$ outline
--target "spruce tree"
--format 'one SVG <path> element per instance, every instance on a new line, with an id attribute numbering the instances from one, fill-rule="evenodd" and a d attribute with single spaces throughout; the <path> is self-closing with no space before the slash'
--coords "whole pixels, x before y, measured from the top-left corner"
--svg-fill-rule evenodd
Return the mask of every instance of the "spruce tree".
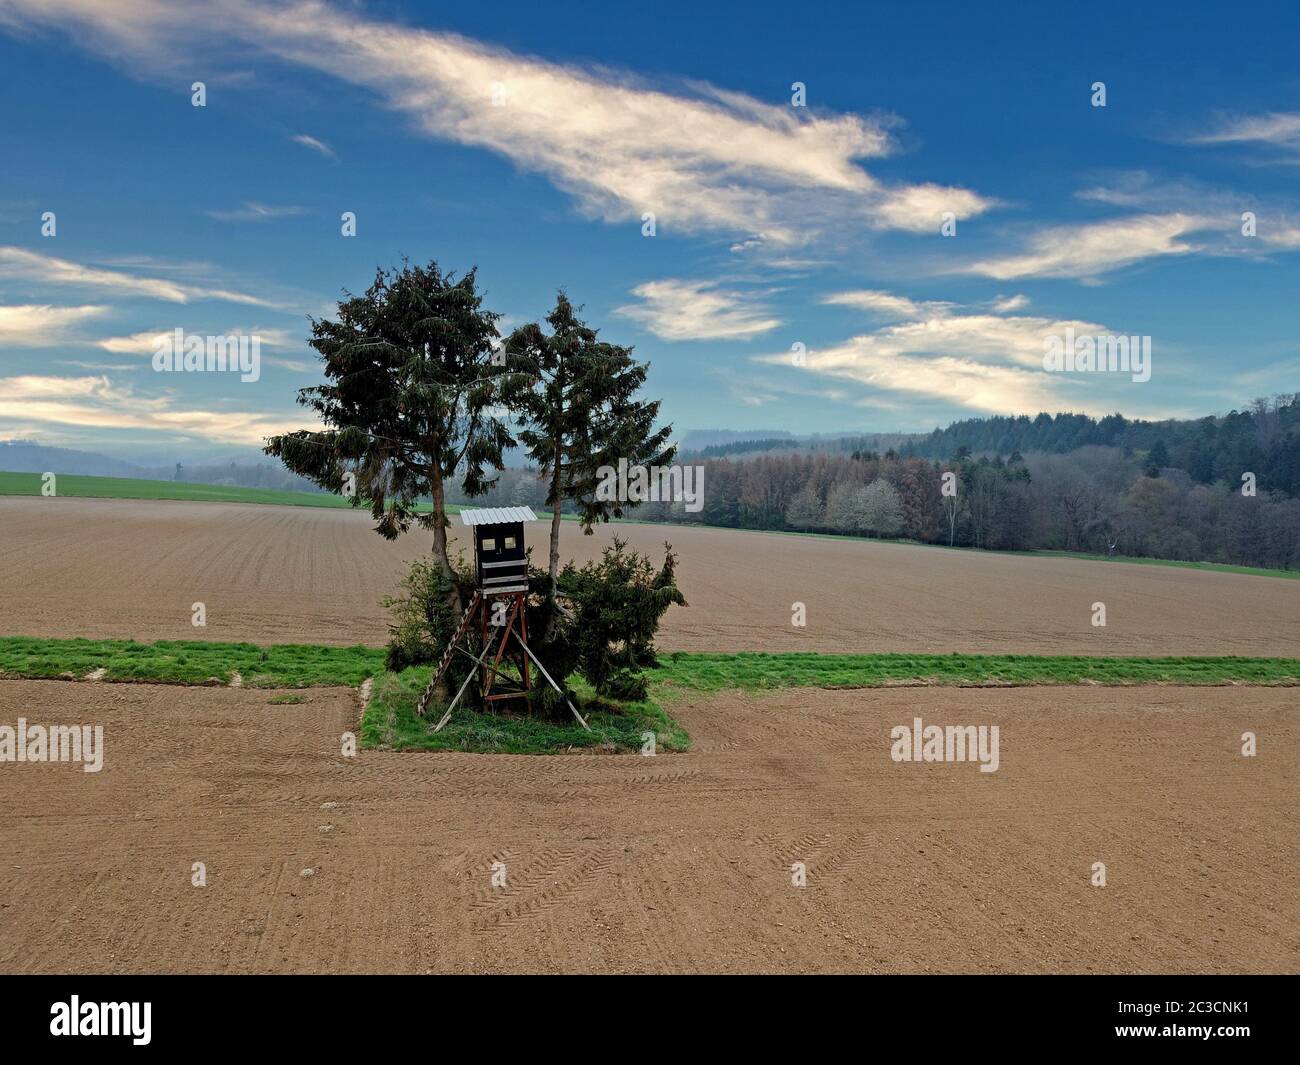
<path id="1" fill-rule="evenodd" d="M 517 421 L 519 441 L 547 484 L 546 501 L 552 512 L 548 568 L 551 594 L 555 594 L 560 566 L 559 545 L 562 504 L 572 503 L 585 533 L 590 536 L 594 523 L 622 516 L 629 502 L 597 499 L 600 468 L 615 467 L 622 458 L 632 465 L 658 466 L 672 462 L 676 447 L 667 444 L 672 426 L 655 429 L 660 402 L 637 399 L 649 366 L 633 360 L 630 348 L 598 340 L 597 331 L 578 318 L 567 296 L 562 291 L 546 320 L 550 333 L 535 322 L 516 329 L 505 343 L 506 366 L 501 397 Z"/>
<path id="2" fill-rule="evenodd" d="M 352 494 L 354 506 L 368 505 L 380 535 L 393 540 L 414 523 L 433 532 L 433 556 L 446 582 L 456 616 L 461 612 L 447 547 L 446 483 L 461 470 L 466 494 L 479 496 L 492 484 L 491 472 L 503 469 L 502 450 L 514 444 L 506 425 L 494 412 L 499 399 L 500 371 L 494 360 L 498 315 L 483 308 L 474 269 L 458 279 L 431 262 L 427 267 L 404 265 L 398 270 L 379 270 L 367 293 L 339 301 L 337 319 L 312 320 L 310 345 L 320 354 L 328 383 L 300 390 L 298 402 L 316 412 L 325 428 L 272 436 L 264 450 L 330 492 Z M 418 501 L 431 499 L 432 512 L 417 511 Z"/>

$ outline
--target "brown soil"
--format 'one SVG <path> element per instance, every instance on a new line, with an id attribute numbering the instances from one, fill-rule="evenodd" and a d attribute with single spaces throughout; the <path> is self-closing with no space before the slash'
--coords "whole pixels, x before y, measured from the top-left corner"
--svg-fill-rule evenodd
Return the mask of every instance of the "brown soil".
<path id="1" fill-rule="evenodd" d="M 0 764 L 0 972 L 846 971 L 1107 972 L 1300 971 L 1300 925 L 1297 921 L 1300 722 L 1293 690 L 1218 688 L 807 691 L 702 697 L 674 708 L 696 740 L 688 755 L 527 757 L 363 752 L 353 761 L 338 756 L 340 735 L 357 724 L 356 692 L 312 689 L 301 705 L 270 705 L 267 691 L 0 680 L 0 723 L 96 723 L 105 726 L 105 768 L 96 776 L 74 765 Z M 974 764 L 896 764 L 889 757 L 889 730 L 919 714 L 929 723 L 999 725 L 1002 768 L 982 775 Z M 1240 756 L 1240 735 L 1250 729 L 1260 738 L 1257 758 Z M 1106 863 L 1108 886 L 1090 887 L 1091 865 Z M 807 863 L 807 887 L 792 887 L 790 865 Z M 192 862 L 206 863 L 207 887 L 191 887 Z M 492 862 L 505 863 L 506 887 L 491 887 Z"/>
<path id="2" fill-rule="evenodd" d="M 670 609 L 658 643 L 667 650 L 785 650 L 1003 653 L 1295 655 L 1300 627 L 1300 582 L 1158 566 L 1007 555 L 725 530 L 629 524 L 603 527 L 590 538 L 566 522 L 563 548 L 583 560 L 594 557 L 614 532 L 660 559 L 664 539 L 672 541 L 681 558 L 680 582 L 691 607 Z M 2 497 L 0 501 L 0 634 L 378 644 L 386 639 L 387 616 L 378 600 L 394 591 L 408 561 L 429 551 L 429 534 L 417 530 L 390 544 L 377 536 L 363 513 L 305 508 L 201 503 Z M 544 558 L 547 527 L 538 522 L 526 531 L 536 559 Z M 206 603 L 207 627 L 191 627 L 194 602 Z M 791 626 L 793 603 L 806 605 L 807 628 Z M 1107 627 L 1090 624 L 1094 602 L 1107 606 Z"/>

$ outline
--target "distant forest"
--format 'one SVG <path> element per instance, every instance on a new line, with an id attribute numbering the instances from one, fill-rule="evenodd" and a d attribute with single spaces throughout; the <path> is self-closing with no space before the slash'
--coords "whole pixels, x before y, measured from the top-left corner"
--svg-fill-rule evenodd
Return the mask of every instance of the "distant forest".
<path id="1" fill-rule="evenodd" d="M 892 538 L 1002 550 L 1048 549 L 1290 569 L 1300 566 L 1300 402 L 1299 394 L 1254 401 L 1247 409 L 1191 421 L 1148 422 L 1067 414 L 970 419 L 879 451 L 852 439 L 801 445 L 786 438 L 726 444 L 679 456 L 677 461 L 704 466 L 703 510 L 689 514 L 682 504 L 646 503 L 627 512 L 634 519 L 768 530 L 796 530 Z M 529 471 L 507 471 L 483 505 L 542 504 L 544 492 Z M 954 475 L 955 496 L 941 493 L 945 472 Z"/>

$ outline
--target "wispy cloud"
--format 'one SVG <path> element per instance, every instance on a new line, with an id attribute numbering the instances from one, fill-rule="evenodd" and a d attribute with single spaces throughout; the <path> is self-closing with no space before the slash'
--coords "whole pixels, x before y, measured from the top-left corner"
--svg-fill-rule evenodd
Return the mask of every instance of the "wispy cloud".
<path id="1" fill-rule="evenodd" d="M 290 139 L 294 142 L 309 148 L 330 159 L 336 159 L 337 155 L 331 147 L 317 138 L 308 134 L 295 134 Z"/>
<path id="2" fill-rule="evenodd" d="M 103 338 L 95 341 L 95 345 L 113 354 L 125 354 L 145 356 L 152 356 L 158 340 L 164 338 L 170 333 L 169 328 L 143 331 L 128 335 Z"/>
<path id="3" fill-rule="evenodd" d="M 1264 144 L 1291 150 L 1300 153 L 1300 113 L 1290 112 L 1272 112 L 1256 115 L 1220 116 L 1211 129 L 1187 138 L 1186 143 L 1208 145 L 1242 143 Z"/>
<path id="4" fill-rule="evenodd" d="M 893 316 L 910 309 L 916 316 L 825 347 L 809 348 L 798 372 L 853 382 L 876 391 L 939 400 L 976 411 L 996 413 L 1036 413 L 1043 410 L 1073 409 L 1105 414 L 1105 404 L 1080 403 L 1077 397 L 1065 398 L 1064 391 L 1076 383 L 1044 371 L 1042 363 L 1047 338 L 1073 329 L 1076 335 L 1110 335 L 1113 331 L 1102 325 L 1085 321 L 995 314 L 966 310 L 946 301 L 919 302 L 888 293 L 871 291 L 839 294 L 834 301 L 871 310 L 886 309 Z M 789 352 L 756 356 L 754 361 L 775 366 L 791 366 Z"/>
<path id="5" fill-rule="evenodd" d="M 877 228 L 906 230 L 917 233 L 939 233 L 948 213 L 958 220 L 965 220 L 976 216 L 997 205 L 997 201 L 976 194 L 968 190 L 931 184 L 921 184 L 884 191 L 876 207 L 874 223 Z"/>
<path id="6" fill-rule="evenodd" d="M 42 375 L 20 375 L 0 379 L 0 424 L 11 421 L 29 425 L 39 424 L 68 425 L 95 429 L 164 431 L 171 435 L 183 435 L 216 442 L 260 445 L 266 436 L 308 426 L 310 419 L 300 415 L 282 416 L 259 412 L 176 407 L 171 397 L 146 397 L 113 382 L 106 376 L 65 377 Z"/>
<path id="7" fill-rule="evenodd" d="M 1251 192 L 1237 192 L 1210 186 L 1196 180 L 1161 181 L 1141 169 L 1112 175 L 1104 182 L 1083 188 L 1076 195 L 1081 200 L 1151 212 L 1178 212 L 1201 221 L 1201 249 L 1211 254 L 1266 254 L 1300 248 L 1300 215 L 1295 204 L 1280 197 Z M 1242 241 L 1243 212 L 1248 210 L 1255 216 L 1255 237 Z"/>
<path id="8" fill-rule="evenodd" d="M 615 314 L 638 322 L 659 338 L 670 341 L 705 340 L 746 340 L 777 328 L 782 322 L 753 297 L 745 293 L 718 288 L 716 281 L 666 279 L 645 283 L 632 290 L 641 302 L 617 307 Z"/>
<path id="9" fill-rule="evenodd" d="M 178 54 L 200 37 L 208 54 L 224 34 L 235 54 L 251 45 L 280 58 L 374 90 L 428 135 L 498 152 L 523 168 L 544 174 L 592 216 L 623 223 L 654 211 L 662 233 L 713 231 L 760 238 L 769 245 L 792 244 L 831 225 L 928 231 L 945 209 L 967 218 L 988 209 L 993 202 L 967 189 L 878 182 L 859 162 L 892 153 L 891 119 L 797 109 L 699 83 L 668 89 L 647 84 L 628 74 L 526 57 L 453 34 L 425 31 L 366 17 L 348 9 L 319 2 L 257 6 L 241 0 L 208 0 L 187 5 L 183 18 L 171 6 L 148 0 L 126 6 L 106 0 L 6 0 L 12 19 L 65 28 L 116 58 Z"/>
<path id="10" fill-rule="evenodd" d="M 179 325 L 187 332 L 203 335 L 214 335 L 258 337 L 261 348 L 277 349 L 305 347 L 304 340 L 287 329 L 276 327 L 269 328 L 233 326 L 222 328 L 194 328 L 184 325 Z M 169 338 L 178 325 L 172 324 L 161 328 L 141 331 L 127 335 L 99 338 L 92 343 L 110 353 L 152 357 L 158 340 Z"/>
<path id="11" fill-rule="evenodd" d="M 1017 254 L 980 260 L 959 270 L 1004 281 L 1032 277 L 1092 278 L 1150 258 L 1189 254 L 1199 250 L 1199 246 L 1183 238 L 1212 224 L 1209 218 L 1180 212 L 1131 216 L 1101 222 L 1053 227 L 1039 232 L 1028 240 L 1025 250 Z"/>
<path id="12" fill-rule="evenodd" d="M 0 246 L 0 278 L 16 282 L 101 290 L 123 297 L 144 297 L 177 303 L 206 299 L 264 307 L 275 306 L 270 301 L 241 292 L 186 283 L 167 278 L 152 277 L 122 270 L 110 270 L 39 253 L 15 246 Z"/>
<path id="13" fill-rule="evenodd" d="M 272 206 L 253 201 L 245 201 L 240 208 L 221 210 L 208 210 L 204 213 L 215 220 L 226 221 L 248 221 L 259 222 L 272 220 L 277 218 L 297 216 L 305 213 L 305 209 L 299 206 Z"/>
<path id="14" fill-rule="evenodd" d="M 995 299 L 992 305 L 993 310 L 1000 315 L 1023 309 L 1029 305 L 1029 298 L 1021 293 L 1007 297 L 999 297 Z"/>
<path id="15" fill-rule="evenodd" d="M 949 310 L 955 305 L 947 302 L 918 302 L 903 296 L 878 290 L 854 290 L 824 296 L 820 301 L 827 305 L 846 306 L 870 312 L 881 317 L 894 318 L 914 318 L 926 315 L 939 315 Z"/>
<path id="16" fill-rule="evenodd" d="M 855 398 L 849 389 L 833 386 L 806 386 L 764 377 L 747 370 L 742 372 L 734 367 L 719 366 L 711 369 L 709 374 L 723 383 L 732 399 L 747 407 L 759 408 L 771 404 L 778 404 L 788 401 L 791 397 L 812 398 L 831 403 L 849 403 Z"/>
<path id="17" fill-rule="evenodd" d="M 1032 413 L 1060 408 L 1059 396 L 1045 375 L 1011 367 L 986 364 L 970 358 L 950 355 L 900 356 L 886 338 L 866 334 L 808 354 L 806 368 L 809 372 L 844 379 L 885 391 L 941 400 L 973 410 L 996 413 Z M 775 364 L 789 358 L 786 354 L 760 357 Z"/>
<path id="18" fill-rule="evenodd" d="M 96 305 L 68 306 L 30 305 L 0 305 L 0 345 L 19 347 L 44 347 L 57 345 L 75 339 L 78 327 L 84 323 L 107 313 L 108 307 Z"/>

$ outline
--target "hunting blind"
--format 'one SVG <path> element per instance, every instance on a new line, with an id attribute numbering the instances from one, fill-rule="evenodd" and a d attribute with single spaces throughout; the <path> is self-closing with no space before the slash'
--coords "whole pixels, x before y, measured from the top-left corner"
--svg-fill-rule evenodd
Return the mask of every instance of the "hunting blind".
<path id="1" fill-rule="evenodd" d="M 418 713 L 423 717 L 433 692 L 458 651 L 476 662 L 433 732 L 443 728 L 472 680 L 478 679 L 481 697 L 486 704 L 513 698 L 528 699 L 530 689 L 529 668 L 530 661 L 555 690 L 564 694 L 528 645 L 527 612 L 529 588 L 524 523 L 538 520 L 529 507 L 461 509 L 461 522 L 473 531 L 477 587 L 418 704 Z M 570 710 L 584 728 L 590 727 L 566 696 Z M 471 647 L 477 622 L 477 652 Z M 512 665 L 517 677 L 503 670 L 505 664 Z"/>

